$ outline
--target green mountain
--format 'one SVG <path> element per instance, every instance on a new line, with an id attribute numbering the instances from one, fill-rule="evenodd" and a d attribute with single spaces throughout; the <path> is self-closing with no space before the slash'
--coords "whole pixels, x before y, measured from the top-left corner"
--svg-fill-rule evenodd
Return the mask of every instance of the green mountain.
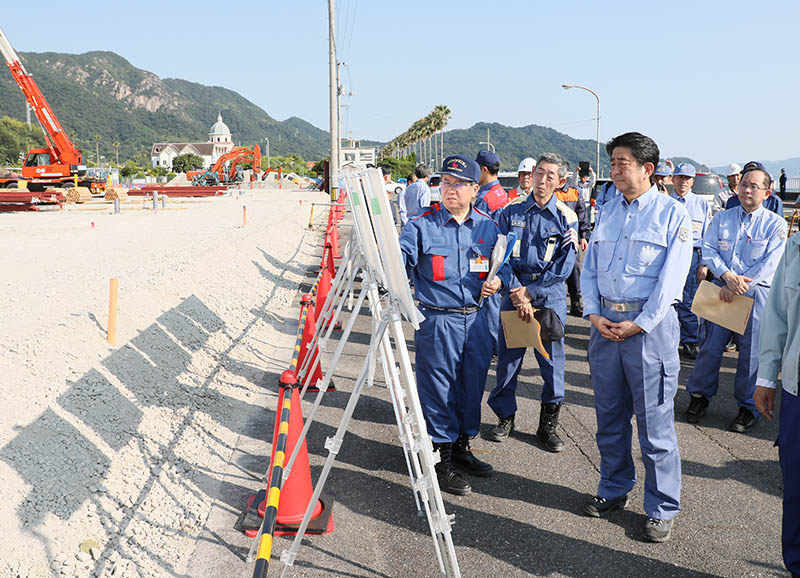
<path id="1" fill-rule="evenodd" d="M 536 158 L 544 152 L 556 152 L 565 157 L 569 163 L 571 169 L 575 169 L 580 161 L 589 161 L 594 167 L 596 156 L 596 140 L 578 140 L 550 128 L 537 125 L 530 125 L 522 127 L 511 127 L 495 123 L 480 122 L 467 129 L 444 131 L 444 151 L 449 154 L 460 152 L 473 156 L 482 148 L 486 148 L 486 144 L 478 144 L 487 140 L 487 127 L 491 142 L 501 160 L 501 170 L 516 171 L 521 160 L 526 157 Z M 601 141 L 600 162 L 604 175 L 608 175 L 609 159 L 604 148 L 605 144 Z"/>
<path id="2" fill-rule="evenodd" d="M 115 160 L 116 151 L 113 143 L 119 142 L 119 155 L 121 162 L 145 150 L 148 155 L 153 142 L 206 142 L 210 128 L 220 113 L 231 130 L 235 142 L 242 145 L 263 144 L 263 136 L 270 138 L 270 154 L 275 155 L 295 153 L 312 160 L 324 157 L 328 148 L 327 133 L 298 118 L 277 121 L 260 108 L 237 93 L 221 87 L 210 87 L 178 79 L 162 79 L 152 73 L 136 68 L 119 55 L 109 52 L 90 52 L 85 54 L 25 53 L 19 55 L 27 70 L 31 73 L 67 132 L 85 155 L 94 158 L 97 143 L 101 154 L 110 160 Z M 25 99 L 10 74 L 0 72 L 0 115 L 19 120 L 25 120 Z M 9 156 L 8 151 L 0 150 L 0 157 Z M 95 140 L 96 135 L 101 136 L 98 144 Z"/>

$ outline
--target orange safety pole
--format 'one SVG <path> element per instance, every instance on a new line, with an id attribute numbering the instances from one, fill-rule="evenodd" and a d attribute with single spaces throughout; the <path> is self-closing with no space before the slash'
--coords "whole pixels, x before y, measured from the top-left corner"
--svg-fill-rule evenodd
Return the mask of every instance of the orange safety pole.
<path id="1" fill-rule="evenodd" d="M 243 226 L 246 226 L 247 222 L 247 218 L 246 207 L 247 206 L 243 205 Z"/>
<path id="2" fill-rule="evenodd" d="M 109 301 L 108 327 L 107 332 L 107 342 L 112 345 L 116 345 L 116 334 L 118 305 L 118 298 L 119 278 L 110 278 Z"/>

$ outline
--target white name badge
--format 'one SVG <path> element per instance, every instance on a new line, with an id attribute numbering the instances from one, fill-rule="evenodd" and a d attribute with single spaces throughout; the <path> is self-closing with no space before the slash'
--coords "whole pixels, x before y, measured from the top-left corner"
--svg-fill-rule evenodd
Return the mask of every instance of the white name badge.
<path id="1" fill-rule="evenodd" d="M 480 273 L 489 271 L 489 258 L 478 258 L 469 260 L 470 266 L 470 272 L 475 272 Z"/>
<path id="2" fill-rule="evenodd" d="M 511 226 L 515 228 L 524 228 L 526 225 L 525 220 L 513 219 L 511 221 Z"/>
<path id="3" fill-rule="evenodd" d="M 721 239 L 719 240 L 718 241 L 718 245 L 720 250 L 725 251 L 729 250 L 730 244 L 728 240 L 725 240 Z"/>
<path id="4" fill-rule="evenodd" d="M 521 240 L 517 239 L 515 243 L 513 248 L 512 257 L 516 258 L 520 258 L 521 250 Z"/>
<path id="5" fill-rule="evenodd" d="M 699 233 L 701 232 L 703 223 L 699 221 L 693 221 L 692 226 L 693 232 L 695 233 Z"/>

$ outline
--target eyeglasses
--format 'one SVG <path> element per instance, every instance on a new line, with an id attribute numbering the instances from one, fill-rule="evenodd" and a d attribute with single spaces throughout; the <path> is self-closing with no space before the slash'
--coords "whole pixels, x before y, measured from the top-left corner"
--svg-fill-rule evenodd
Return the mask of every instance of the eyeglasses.
<path id="1" fill-rule="evenodd" d="M 754 184 L 739 184 L 739 190 L 746 191 L 756 192 L 760 190 L 769 190 L 771 187 L 765 187 Z"/>
<path id="2" fill-rule="evenodd" d="M 473 183 L 466 181 L 459 181 L 453 182 L 441 181 L 439 186 L 443 189 L 447 188 L 454 189 L 460 189 L 467 186 Z"/>

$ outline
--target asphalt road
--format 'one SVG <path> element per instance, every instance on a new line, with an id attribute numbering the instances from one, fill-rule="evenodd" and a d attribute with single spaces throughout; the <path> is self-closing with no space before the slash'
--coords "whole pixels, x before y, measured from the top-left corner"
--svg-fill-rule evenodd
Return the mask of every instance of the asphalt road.
<path id="1" fill-rule="evenodd" d="M 688 425 L 682 415 L 689 401 L 684 387 L 692 365 L 683 363 L 675 409 L 683 472 L 682 508 L 669 542 L 655 545 L 642 540 L 643 469 L 635 434 L 633 451 L 639 479 L 626 510 L 600 521 L 580 515 L 582 503 L 595 492 L 599 476 L 599 456 L 594 438 L 596 424 L 587 358 L 589 323 L 569 316 L 566 341 L 566 397 L 559 430 L 568 447 L 560 454 L 547 453 L 535 438 L 542 381 L 532 352 L 527 355 L 518 390 L 517 431 L 502 445 L 477 438 L 473 444 L 474 453 L 495 467 L 495 475 L 488 479 L 470 478 L 474 492 L 461 498 L 444 493 L 448 513 L 456 514 L 452 532 L 462 576 L 633 577 L 787 576 L 780 554 L 781 482 L 775 440 L 777 425 L 762 419 L 753 431 L 745 435 L 728 432 L 726 427 L 738 411 L 731 392 L 737 354 L 725 354 L 718 391 L 701 426 Z M 417 516 L 389 395 L 378 370 L 375 385 L 363 393 L 325 488 L 335 496 L 333 533 L 305 539 L 290 576 L 403 577 L 438 576 L 438 566 L 425 519 Z M 249 436 L 242 436 L 229 471 L 221 476 L 219 497 L 191 563 L 189 576 L 251 576 L 253 566 L 243 560 L 250 543 L 234 526 L 246 496 L 261 485 L 257 482 L 267 469 L 278 377 L 291 355 L 291 321 L 287 321 L 286 342 L 274 345 L 275 371 L 264 376 L 264 412 L 250 416 Z M 316 480 L 327 453 L 323 442 L 334 434 L 365 356 L 371 323 L 366 310 L 362 311 L 334 376 L 337 391 L 326 393 L 308 439 L 312 476 Z M 291 545 L 290 538 L 275 538 L 270 576 L 280 575 L 279 554 Z M 488 430 L 497 420 L 483 400 L 482 429 Z M 494 365 L 487 379 L 486 393 L 494 386 Z M 306 416 L 313 398 L 309 395 L 302 404 Z M 413 352 L 413 332 L 409 325 L 406 334 Z"/>

